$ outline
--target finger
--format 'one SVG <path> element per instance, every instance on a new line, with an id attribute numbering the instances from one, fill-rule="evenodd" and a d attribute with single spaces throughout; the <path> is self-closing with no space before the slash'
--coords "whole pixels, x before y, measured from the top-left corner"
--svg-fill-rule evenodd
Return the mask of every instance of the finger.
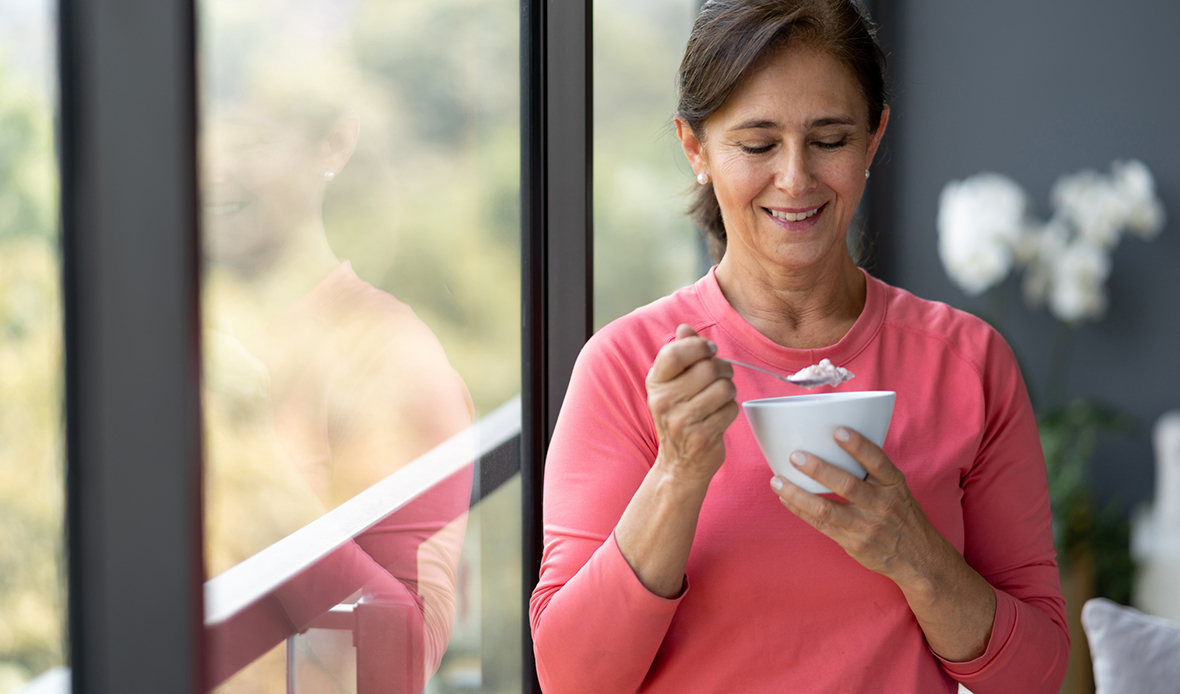
<path id="1" fill-rule="evenodd" d="M 820 483 L 839 496 L 853 503 L 865 503 L 870 500 L 873 490 L 863 480 L 815 455 L 802 451 L 794 451 L 789 458 L 790 463 L 809 477 Z"/>
<path id="2" fill-rule="evenodd" d="M 680 427 L 690 426 L 701 422 L 718 410 L 735 401 L 736 389 L 731 380 L 716 375 L 714 361 L 701 363 L 668 386 L 656 388 L 649 392 L 649 403 L 654 414 L 659 413 L 664 414 L 667 422 Z"/>
<path id="3" fill-rule="evenodd" d="M 692 398 L 717 380 L 731 380 L 733 375 L 733 367 L 725 361 L 709 358 L 705 358 L 691 363 L 676 375 L 665 380 L 657 380 L 655 364 L 648 378 L 647 386 L 649 393 L 664 393 L 669 394 L 673 402 L 680 402 Z"/>
<path id="4" fill-rule="evenodd" d="M 826 535 L 837 541 L 845 534 L 851 521 L 850 512 L 846 505 L 819 496 L 806 491 L 782 477 L 774 477 L 771 483 L 784 506 L 802 520 Z"/>
<path id="5" fill-rule="evenodd" d="M 719 445 L 724 446 L 724 434 L 728 427 L 735 421 L 740 410 L 736 403 L 731 401 L 711 413 L 691 426 L 683 429 L 683 443 L 686 448 L 692 450 L 707 450 Z"/>
<path id="6" fill-rule="evenodd" d="M 661 382 L 652 380 L 650 376 L 647 385 L 649 409 L 655 414 L 669 411 L 678 406 L 692 401 L 716 383 L 721 382 L 722 398 L 702 411 L 708 412 L 737 395 L 732 385 L 732 368 L 724 362 L 712 359 L 706 359 L 697 362 L 671 380 Z M 699 404 L 696 409 L 703 407 Z"/>
<path id="7" fill-rule="evenodd" d="M 838 445 L 847 452 L 865 468 L 869 478 L 883 485 L 890 485 L 904 482 L 905 476 L 892 462 L 881 448 L 855 430 L 845 427 L 838 427 L 834 434 L 834 438 Z"/>
<path id="8" fill-rule="evenodd" d="M 693 364 L 678 376 L 667 383 L 695 394 L 712 384 L 720 380 L 725 381 L 732 381 L 733 369 L 731 365 L 726 362 L 715 359 L 704 359 Z"/>
<path id="9" fill-rule="evenodd" d="M 700 420 L 703 426 L 724 431 L 736 418 L 740 409 L 735 400 L 736 390 L 731 381 L 723 379 L 716 381 L 703 391 L 695 400 L 699 400 L 700 409 L 704 414 Z"/>
<path id="10" fill-rule="evenodd" d="M 657 355 L 648 374 L 648 383 L 654 383 L 670 381 L 698 362 L 712 357 L 716 352 L 716 346 L 711 342 L 696 335 L 688 325 L 682 325 L 677 329 L 678 335 L 682 332 L 689 333 L 663 346 Z"/>

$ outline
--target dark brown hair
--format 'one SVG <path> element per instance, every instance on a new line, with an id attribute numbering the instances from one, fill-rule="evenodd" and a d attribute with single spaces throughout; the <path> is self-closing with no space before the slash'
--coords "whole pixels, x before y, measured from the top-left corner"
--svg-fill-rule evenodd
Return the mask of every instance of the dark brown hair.
<path id="1" fill-rule="evenodd" d="M 867 106 L 869 133 L 877 132 L 887 98 L 885 83 L 885 56 L 876 40 L 876 29 L 863 7 L 855 0 L 707 0 L 693 27 L 678 74 L 679 101 L 676 115 L 685 121 L 702 144 L 705 139 L 705 121 L 722 106 L 744 78 L 754 69 L 760 58 L 796 42 L 829 53 L 848 68 L 858 84 Z M 689 209 L 690 217 L 706 233 L 710 254 L 718 262 L 726 249 L 726 234 L 720 209 L 711 182 L 700 187 Z"/>

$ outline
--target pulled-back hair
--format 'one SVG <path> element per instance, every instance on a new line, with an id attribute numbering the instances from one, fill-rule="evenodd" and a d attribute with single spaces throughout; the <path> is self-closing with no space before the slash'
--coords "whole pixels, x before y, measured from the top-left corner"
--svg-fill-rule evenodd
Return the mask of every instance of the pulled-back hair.
<path id="1" fill-rule="evenodd" d="M 707 0 L 693 27 L 678 74 L 679 99 L 677 113 L 689 126 L 699 141 L 705 141 L 705 121 L 722 106 L 744 78 L 754 69 L 760 59 L 788 45 L 802 45 L 829 53 L 850 70 L 867 105 L 869 133 L 877 132 L 886 103 L 885 69 L 886 59 L 876 40 L 876 29 L 863 7 L 855 0 Z M 713 261 L 719 261 L 726 247 L 726 233 L 719 205 L 711 182 L 699 188 L 688 212 L 694 221 L 706 234 Z"/>

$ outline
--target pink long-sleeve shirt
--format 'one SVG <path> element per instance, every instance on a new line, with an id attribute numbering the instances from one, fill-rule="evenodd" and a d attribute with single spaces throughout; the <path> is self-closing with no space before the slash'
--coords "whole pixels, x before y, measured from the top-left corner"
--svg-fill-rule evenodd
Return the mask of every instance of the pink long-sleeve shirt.
<path id="1" fill-rule="evenodd" d="M 1028 395 L 1010 348 L 986 323 L 943 304 L 923 300 L 868 276 L 865 308 L 853 327 L 835 346 L 811 350 L 787 350 L 762 335 L 731 309 L 711 272 L 700 281 L 606 326 L 589 341 L 578 359 L 547 456 L 544 491 L 544 554 L 530 609 L 539 678 L 546 694 L 636 692 L 954 692 L 960 681 L 976 693 L 1058 692 L 1070 645 L 1052 538 L 1045 467 Z M 725 433 L 726 459 L 708 488 L 686 569 L 687 589 L 676 600 L 659 597 L 642 586 L 615 543 L 613 529 L 656 458 L 658 444 L 646 401 L 645 377 L 660 347 L 671 341 L 680 322 L 718 345 L 718 354 L 789 374 L 826 357 L 856 374 L 841 390 L 894 390 L 898 395 L 884 451 L 906 476 L 909 487 L 934 526 L 994 588 L 998 604 L 987 652 L 971 662 L 948 662 L 931 651 L 898 586 L 860 565 L 835 543 L 784 508 L 768 484 L 772 474 L 742 414 Z M 792 394 L 792 387 L 750 370 L 737 369 L 733 379 L 739 401 Z"/>

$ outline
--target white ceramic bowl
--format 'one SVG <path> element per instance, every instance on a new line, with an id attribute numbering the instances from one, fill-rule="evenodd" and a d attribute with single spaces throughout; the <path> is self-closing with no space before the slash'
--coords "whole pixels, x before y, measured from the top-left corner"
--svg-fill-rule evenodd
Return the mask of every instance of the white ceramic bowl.
<path id="1" fill-rule="evenodd" d="M 891 391 L 862 391 L 813 394 L 752 400 L 743 403 L 743 409 L 763 454 L 774 473 L 813 493 L 828 493 L 829 489 L 802 473 L 789 462 L 790 453 L 799 450 L 813 454 L 863 479 L 867 473 L 858 462 L 837 445 L 833 437 L 836 428 L 842 426 L 855 430 L 880 446 L 885 439 L 891 419 L 896 393 Z"/>

